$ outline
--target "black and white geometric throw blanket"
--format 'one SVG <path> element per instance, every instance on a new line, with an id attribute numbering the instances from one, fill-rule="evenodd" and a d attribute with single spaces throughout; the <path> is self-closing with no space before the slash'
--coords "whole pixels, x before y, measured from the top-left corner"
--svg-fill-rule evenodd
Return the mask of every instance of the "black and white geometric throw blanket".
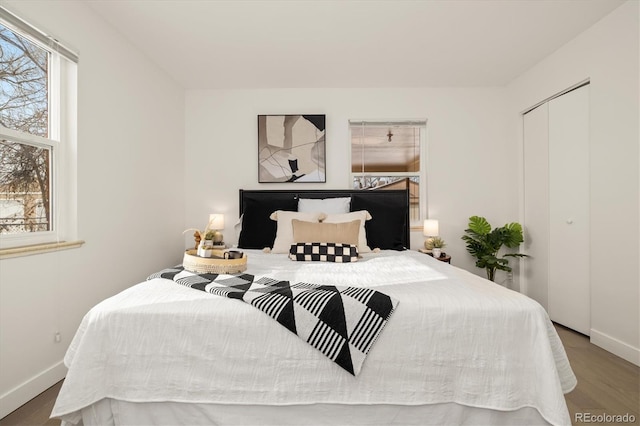
<path id="1" fill-rule="evenodd" d="M 198 274 L 187 271 L 180 266 L 163 270 L 151 275 L 146 279 L 165 278 L 186 286 L 220 296 L 244 301 L 259 309 L 321 352 L 344 369 L 355 376 L 359 373 L 367 355 L 398 305 L 398 301 L 380 292 L 366 288 L 323 285 L 304 283 L 291 284 L 287 281 L 280 281 L 265 277 L 255 277 L 249 274 L 226 275 L 210 274 Z"/>

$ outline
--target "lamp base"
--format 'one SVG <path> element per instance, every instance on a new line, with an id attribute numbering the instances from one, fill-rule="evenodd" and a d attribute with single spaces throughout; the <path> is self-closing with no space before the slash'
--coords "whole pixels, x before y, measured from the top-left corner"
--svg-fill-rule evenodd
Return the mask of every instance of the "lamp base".
<path id="1" fill-rule="evenodd" d="M 215 231 L 213 235 L 213 241 L 214 245 L 218 245 L 223 244 L 223 236 L 219 231 Z"/>
<path id="2" fill-rule="evenodd" d="M 425 240 L 424 244 L 424 248 L 427 250 L 431 250 L 433 249 L 432 244 L 432 237 L 429 237 Z"/>

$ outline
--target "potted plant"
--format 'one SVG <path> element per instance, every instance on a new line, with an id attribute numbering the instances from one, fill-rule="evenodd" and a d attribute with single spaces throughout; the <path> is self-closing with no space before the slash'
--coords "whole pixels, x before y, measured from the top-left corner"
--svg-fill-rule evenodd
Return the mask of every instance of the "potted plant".
<path id="1" fill-rule="evenodd" d="M 498 257 L 498 253 L 503 246 L 510 248 L 517 248 L 524 240 L 522 226 L 518 223 L 514 222 L 506 224 L 504 226 L 493 229 L 489 223 L 484 217 L 474 216 L 469 218 L 469 224 L 462 239 L 466 242 L 467 251 L 477 259 L 476 266 L 485 269 L 489 280 L 494 281 L 496 270 L 502 270 L 511 273 L 512 269 L 508 264 L 508 257 L 526 257 L 527 255 L 519 253 L 506 253 L 502 257 Z"/>
<path id="2" fill-rule="evenodd" d="M 212 230 L 207 230 L 204 236 L 205 244 L 205 245 L 212 246 L 214 245 L 214 240 L 215 232 Z"/>
<path id="3" fill-rule="evenodd" d="M 214 248 L 210 245 L 206 245 L 202 243 L 199 243 L 202 245 L 198 246 L 197 252 L 197 256 L 201 257 L 208 258 L 212 257 L 213 249 Z"/>
<path id="4" fill-rule="evenodd" d="M 442 252 L 441 249 L 446 247 L 446 243 L 441 237 L 436 236 L 430 238 L 425 241 L 425 247 L 427 250 L 431 250 L 434 258 L 438 258 L 441 257 Z"/>
<path id="5" fill-rule="evenodd" d="M 207 257 L 211 257 L 211 252 L 213 244 L 214 230 L 213 232 L 210 228 L 208 223 L 204 230 L 204 231 L 194 228 L 189 228 L 184 231 L 183 230 L 183 234 L 190 231 L 194 231 L 195 246 L 194 249 L 198 251 L 198 256 Z M 201 253 L 206 253 L 206 256 L 199 254 Z M 205 252 L 205 247 L 208 252 Z"/>

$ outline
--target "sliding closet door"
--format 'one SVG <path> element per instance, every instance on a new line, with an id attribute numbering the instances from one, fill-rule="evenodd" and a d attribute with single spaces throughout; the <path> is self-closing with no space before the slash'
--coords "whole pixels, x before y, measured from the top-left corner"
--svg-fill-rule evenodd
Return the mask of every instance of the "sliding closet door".
<path id="1" fill-rule="evenodd" d="M 525 240 L 522 251 L 531 257 L 521 260 L 527 288 L 527 295 L 547 308 L 549 264 L 549 189 L 548 104 L 545 103 L 524 115 L 524 213 L 524 222 Z"/>
<path id="2" fill-rule="evenodd" d="M 585 334 L 590 334 L 589 215 L 589 86 L 587 85 L 549 101 L 549 125 L 549 277 L 548 312 L 552 320 Z"/>

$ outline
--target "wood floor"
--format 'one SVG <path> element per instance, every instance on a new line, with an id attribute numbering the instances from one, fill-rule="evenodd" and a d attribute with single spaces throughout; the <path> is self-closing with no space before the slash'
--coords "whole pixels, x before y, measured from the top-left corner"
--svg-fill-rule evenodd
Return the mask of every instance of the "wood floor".
<path id="1" fill-rule="evenodd" d="M 7 416 L 0 420 L 0 426 L 20 425 L 29 426 L 38 426 L 45 425 L 49 426 L 56 425 L 60 425 L 62 421 L 55 419 L 48 419 L 53 408 L 55 400 L 59 392 L 62 381 L 56 384 L 42 393 Z"/>
<path id="2" fill-rule="evenodd" d="M 590 343 L 587 337 L 558 325 L 555 326 L 563 343 L 573 369 L 578 379 L 578 384 L 575 390 L 565 396 L 574 425 L 586 424 L 593 426 L 608 424 L 640 425 L 640 368 Z M 23 426 L 60 425 L 60 421 L 48 418 L 62 382 L 60 382 L 44 392 L 0 421 L 0 426 L 25 425 Z M 634 417 L 636 421 L 628 423 L 616 422 L 614 417 L 609 418 L 610 422 L 596 422 L 597 416 L 604 415 L 613 416 L 626 414 Z"/>
<path id="3" fill-rule="evenodd" d="M 590 343 L 588 337 L 556 324 L 556 329 L 561 339 L 573 370 L 578 380 L 578 385 L 573 391 L 565 396 L 573 424 L 577 425 L 582 424 L 596 425 L 603 424 L 623 424 L 640 425 L 640 368 Z M 596 416 L 605 414 L 612 416 L 629 414 L 635 418 L 634 422 L 627 423 L 617 422 L 612 417 L 613 421 L 600 423 L 584 421 L 586 415 Z M 583 421 L 579 422 L 581 412 Z"/>

